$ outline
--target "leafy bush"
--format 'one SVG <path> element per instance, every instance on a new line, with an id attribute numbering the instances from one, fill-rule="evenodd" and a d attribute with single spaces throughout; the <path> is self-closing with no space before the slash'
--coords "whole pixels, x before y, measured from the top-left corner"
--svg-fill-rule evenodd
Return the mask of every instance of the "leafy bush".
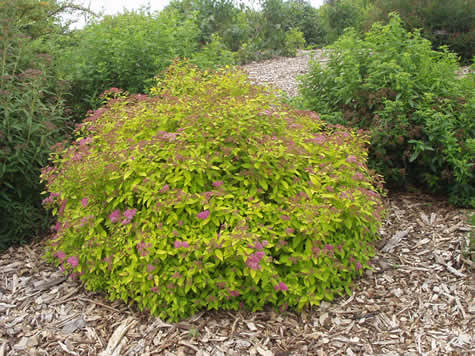
<path id="1" fill-rule="evenodd" d="M 155 75 L 169 66 L 176 57 L 189 58 L 199 49 L 198 36 L 199 32 L 195 18 L 191 16 L 184 18 L 171 9 L 154 16 L 144 12 L 127 12 L 114 16 L 106 16 L 102 21 L 91 24 L 76 33 L 76 38 L 71 41 L 67 47 L 58 52 L 61 56 L 59 66 L 66 80 L 70 81 L 72 94 L 70 104 L 75 114 L 81 116 L 91 108 L 96 108 L 100 103 L 99 94 L 110 87 L 118 87 L 133 93 L 143 92 Z"/>
<path id="2" fill-rule="evenodd" d="M 28 241 L 37 236 L 48 227 L 48 217 L 45 210 L 41 207 L 41 192 L 43 188 L 40 182 L 40 168 L 47 164 L 51 146 L 64 139 L 68 121 L 63 111 L 63 93 L 65 88 L 56 80 L 52 56 L 41 51 L 44 38 L 31 38 L 29 32 L 34 32 L 36 36 L 55 29 L 48 11 L 56 4 L 50 3 L 41 5 L 26 1 L 13 1 L 8 3 L 0 3 L 0 93 L 0 251 L 11 245 Z"/>
<path id="3" fill-rule="evenodd" d="M 236 309 L 243 307 L 258 310 L 267 304 L 302 308 L 350 291 L 352 278 L 361 274 L 372 253 L 371 241 L 377 237 L 382 206 L 380 197 L 366 168 L 365 134 L 322 123 L 315 113 L 295 110 L 278 103 L 276 97 L 260 87 L 253 87 L 243 74 L 232 71 L 204 72 L 187 63 L 175 63 L 152 90 L 153 97 L 143 95 L 127 96 L 115 89 L 108 93 L 116 97 L 86 119 L 77 132 L 77 139 L 72 147 L 54 156 L 54 166 L 45 169 L 42 177 L 47 183 L 49 194 L 44 203 L 57 215 L 58 221 L 46 256 L 82 280 L 89 289 L 106 291 L 112 299 L 131 301 L 161 317 L 174 320 L 203 309 Z"/>
<path id="4" fill-rule="evenodd" d="M 366 22 L 372 23 L 376 21 L 388 21 L 390 12 L 398 11 L 408 30 L 422 29 L 422 36 L 432 42 L 434 50 L 443 45 L 448 46 L 450 50 L 456 52 L 461 58 L 464 63 L 469 63 L 474 55 L 473 49 L 475 48 L 475 24 L 474 20 L 475 6 L 475 2 L 468 0 L 454 0 L 450 1 L 430 0 L 376 0 L 373 7 L 366 18 Z"/>
<path id="5" fill-rule="evenodd" d="M 308 45 L 325 45 L 326 43 L 327 33 L 325 28 L 323 19 L 318 9 L 314 8 L 309 2 L 297 0 L 290 0 L 285 3 L 287 6 L 285 17 L 286 22 L 285 27 L 286 29 L 295 28 L 299 30 L 303 33 L 305 41 Z"/>
<path id="6" fill-rule="evenodd" d="M 473 75 L 461 81 L 456 79 L 457 60 L 455 55 L 447 51 L 437 52 L 432 50 L 430 42 L 422 38 L 418 32 L 410 33 L 404 30 L 398 16 L 394 15 L 388 25 L 375 24 L 362 40 L 354 31 L 349 31 L 331 47 L 330 61 L 324 69 L 315 61 L 310 72 L 303 80 L 301 89 L 305 106 L 322 114 L 323 118 L 328 121 L 371 130 L 370 164 L 377 169 L 391 185 L 424 184 L 434 192 L 448 193 L 452 202 L 461 205 L 473 206 L 475 193 L 474 169 L 475 145 L 475 122 L 473 118 L 475 100 L 473 94 Z"/>
<path id="7" fill-rule="evenodd" d="M 338 39 L 343 34 L 345 29 L 351 27 L 358 28 L 361 21 L 362 9 L 358 1 L 352 0 L 333 0 L 331 1 L 327 1 L 325 5 L 321 7 L 320 12 L 326 35 L 325 43 L 332 43 Z"/>
<path id="8" fill-rule="evenodd" d="M 303 34 L 300 30 L 296 29 L 292 29 L 287 32 L 286 31 L 285 42 L 285 52 L 284 54 L 291 56 L 296 56 L 298 48 L 299 49 L 301 49 L 305 47 L 305 39 Z"/>
<path id="9" fill-rule="evenodd" d="M 212 39 L 201 51 L 192 56 L 192 62 L 201 68 L 206 69 L 216 69 L 223 66 L 230 65 L 234 64 L 234 60 L 233 53 L 227 49 L 221 39 L 217 34 L 213 34 Z"/>

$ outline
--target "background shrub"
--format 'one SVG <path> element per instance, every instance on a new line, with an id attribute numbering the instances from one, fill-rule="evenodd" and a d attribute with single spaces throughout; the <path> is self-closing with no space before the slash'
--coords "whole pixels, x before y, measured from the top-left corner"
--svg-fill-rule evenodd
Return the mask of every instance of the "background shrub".
<path id="1" fill-rule="evenodd" d="M 454 0 L 450 1 L 430 0 L 375 0 L 371 10 L 366 18 L 366 24 L 370 24 L 377 21 L 389 22 L 389 13 L 396 11 L 399 13 L 405 24 L 406 29 L 410 31 L 417 29 L 421 29 L 421 33 L 423 37 L 431 41 L 433 49 L 439 49 L 442 45 L 446 45 L 452 51 L 457 53 L 461 58 L 462 62 L 466 64 L 470 63 L 474 55 L 475 41 L 475 2 L 468 0 Z"/>
<path id="2" fill-rule="evenodd" d="M 199 48 L 197 39 L 199 32 L 194 16 L 182 17 L 176 10 L 170 9 L 159 14 L 150 14 L 145 11 L 133 12 L 127 12 L 114 16 L 106 16 L 101 20 L 90 24 L 80 31 L 75 32 L 69 43 L 60 50 L 59 68 L 65 80 L 71 82 L 71 95 L 68 103 L 78 119 L 88 110 L 97 107 L 101 102 L 98 95 L 110 87 L 118 87 L 133 93 L 143 92 L 155 75 L 169 66 L 176 57 L 191 57 Z"/>
<path id="3" fill-rule="evenodd" d="M 350 126 L 371 129 L 370 165 L 378 170 L 393 187 L 409 184 L 424 185 L 434 192 L 448 193 L 452 202 L 462 205 L 474 206 L 475 186 L 474 178 L 475 136 L 473 74 L 463 80 L 456 79 L 457 61 L 456 56 L 446 50 L 438 52 L 432 50 L 430 42 L 422 38 L 418 32 L 410 33 L 404 29 L 398 16 L 394 15 L 388 25 L 374 24 L 371 30 L 361 39 L 354 30 L 349 31 L 333 45 L 328 66 L 324 69 L 315 61 L 310 72 L 303 80 L 301 89 L 305 106 L 320 113 L 325 120 Z"/>
<path id="4" fill-rule="evenodd" d="M 361 273 L 372 253 L 371 240 L 377 238 L 382 207 L 380 197 L 373 185 L 376 181 L 367 171 L 364 133 L 324 124 L 315 113 L 295 110 L 278 103 L 276 97 L 262 88 L 252 86 L 240 72 L 221 70 L 217 72 L 202 71 L 189 64 L 175 63 L 151 90 L 152 97 L 143 95 L 127 96 L 114 89 L 105 95 L 116 97 L 90 116 L 78 130 L 75 145 L 53 156 L 54 165 L 44 170 L 43 179 L 47 182 L 49 194 L 44 203 L 56 214 L 58 221 L 48 249 L 48 258 L 81 279 L 89 289 L 105 290 L 111 298 L 132 301 L 163 318 L 175 319 L 187 316 L 201 309 L 237 309 L 241 307 L 259 311 L 265 305 L 302 308 L 350 291 L 351 280 Z"/>
<path id="5" fill-rule="evenodd" d="M 63 30 L 56 17 L 50 14 L 60 14 L 69 6 L 61 7 L 54 1 L 41 3 L 36 1 L 24 0 L 0 1 L 0 191 L 0 251 L 11 245 L 28 241 L 37 236 L 48 227 L 48 216 L 41 206 L 41 197 L 40 193 L 43 189 L 39 179 L 41 167 L 47 164 L 51 146 L 65 139 L 68 129 L 68 121 L 63 109 L 64 95 L 67 86 L 58 80 L 54 64 L 54 58 L 49 52 L 49 43 L 53 37 L 61 35 Z"/>

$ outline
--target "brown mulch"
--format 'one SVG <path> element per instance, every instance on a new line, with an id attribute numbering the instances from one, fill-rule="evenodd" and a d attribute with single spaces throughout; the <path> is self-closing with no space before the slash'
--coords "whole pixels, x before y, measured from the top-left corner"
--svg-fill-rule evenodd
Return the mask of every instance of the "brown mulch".
<path id="1" fill-rule="evenodd" d="M 469 355 L 475 353 L 474 319 L 475 315 L 475 292 L 473 256 L 468 256 L 471 227 L 467 224 L 467 211 L 455 208 L 445 201 L 419 193 L 396 193 L 386 200 L 388 215 L 382 227 L 377 256 L 372 260 L 373 270 L 357 281 L 353 294 L 299 313 L 289 312 L 282 314 L 270 310 L 256 313 L 244 312 L 204 312 L 178 323 L 170 324 L 121 302 L 109 302 L 103 294 L 86 291 L 77 280 L 66 279 L 57 268 L 42 261 L 45 241 L 10 249 L 0 255 L 0 355 L 180 355 L 357 355 Z M 264 64 L 261 73 L 269 74 Z M 277 66 L 275 60 L 266 65 Z M 300 64 L 292 67 L 299 71 Z M 285 61 L 280 65 L 289 68 Z"/>

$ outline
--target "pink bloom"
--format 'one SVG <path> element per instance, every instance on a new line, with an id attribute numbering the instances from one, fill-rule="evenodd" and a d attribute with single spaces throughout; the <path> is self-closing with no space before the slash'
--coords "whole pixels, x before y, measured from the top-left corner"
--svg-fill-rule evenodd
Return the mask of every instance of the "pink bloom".
<path id="1" fill-rule="evenodd" d="M 258 270 L 260 269 L 259 260 L 255 255 L 251 255 L 247 258 L 246 263 L 246 265 L 250 268 L 254 270 Z"/>
<path id="2" fill-rule="evenodd" d="M 263 240 L 262 243 L 262 244 L 264 247 L 268 245 L 268 241 L 267 240 Z"/>
<path id="3" fill-rule="evenodd" d="M 176 240 L 174 243 L 174 247 L 177 248 L 183 247 L 184 248 L 188 248 L 191 246 L 187 243 L 189 242 L 184 241 L 180 241 Z"/>
<path id="4" fill-rule="evenodd" d="M 58 251 L 53 254 L 58 258 L 58 259 L 63 260 L 66 256 L 65 252 L 61 251 Z"/>
<path id="5" fill-rule="evenodd" d="M 147 267 L 147 272 L 149 272 L 153 271 L 156 267 L 152 265 L 148 264 Z"/>
<path id="6" fill-rule="evenodd" d="M 169 190 L 169 185 L 167 184 L 165 184 L 161 189 L 159 192 L 161 193 L 165 193 L 166 192 Z"/>
<path id="7" fill-rule="evenodd" d="M 73 268 L 78 266 L 79 262 L 77 257 L 76 256 L 72 256 L 67 259 L 67 263 L 69 263 Z"/>
<path id="8" fill-rule="evenodd" d="M 259 251 L 255 253 L 255 255 L 259 260 L 263 258 L 265 255 L 265 253 L 263 251 Z"/>
<path id="9" fill-rule="evenodd" d="M 50 196 L 42 200 L 42 205 L 46 205 L 54 203 L 53 202 L 53 198 L 50 194 Z"/>
<path id="10" fill-rule="evenodd" d="M 136 215 L 137 211 L 137 209 L 127 209 L 123 214 L 128 220 L 132 220 L 132 218 Z"/>
<path id="11" fill-rule="evenodd" d="M 357 158 L 353 155 L 351 155 L 346 158 L 346 162 L 351 163 L 357 163 Z"/>
<path id="12" fill-rule="evenodd" d="M 293 234 L 295 230 L 292 228 L 287 228 L 286 231 L 288 234 Z"/>
<path id="13" fill-rule="evenodd" d="M 210 215 L 210 214 L 209 210 L 204 210 L 206 211 L 203 211 L 197 214 L 197 218 L 202 219 L 207 219 Z"/>
<path id="14" fill-rule="evenodd" d="M 288 287 L 285 283 L 281 282 L 279 282 L 279 286 L 280 290 L 284 291 L 288 291 Z"/>
<path id="15" fill-rule="evenodd" d="M 212 183 L 212 186 L 217 187 L 218 187 L 224 184 L 223 181 L 216 181 Z"/>
<path id="16" fill-rule="evenodd" d="M 256 249 L 261 250 L 263 249 L 263 247 L 261 243 L 259 242 L 257 242 L 255 246 Z"/>
<path id="17" fill-rule="evenodd" d="M 115 223 L 119 221 L 121 212 L 118 208 L 117 210 L 113 211 L 109 216 L 110 219 L 112 223 Z"/>
<path id="18" fill-rule="evenodd" d="M 231 296 L 236 297 L 240 295 L 239 291 L 233 290 L 231 290 L 230 293 Z"/>
<path id="19" fill-rule="evenodd" d="M 281 215 L 281 219 L 284 220 L 289 220 L 290 219 L 289 216 L 285 215 Z"/>
<path id="20" fill-rule="evenodd" d="M 360 261 L 357 261 L 355 265 L 356 271 L 359 271 L 362 267 L 362 263 L 361 265 Z"/>
<path id="21" fill-rule="evenodd" d="M 312 252 L 317 255 L 321 254 L 320 253 L 320 248 L 316 247 L 312 247 Z"/>
<path id="22" fill-rule="evenodd" d="M 352 180 L 358 181 L 362 181 L 364 179 L 364 175 L 362 173 L 358 172 L 354 174 L 352 178 L 354 179 Z"/>
<path id="23" fill-rule="evenodd" d="M 275 285 L 274 288 L 277 292 L 280 288 L 279 287 L 279 286 L 280 285 Z"/>

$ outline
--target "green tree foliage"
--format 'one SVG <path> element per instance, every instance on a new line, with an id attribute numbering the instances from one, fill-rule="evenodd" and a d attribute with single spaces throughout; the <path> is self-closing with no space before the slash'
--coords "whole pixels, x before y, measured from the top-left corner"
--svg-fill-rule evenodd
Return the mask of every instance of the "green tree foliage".
<path id="1" fill-rule="evenodd" d="M 307 45 L 322 45 L 327 44 L 327 31 L 319 11 L 311 6 L 310 2 L 299 0 L 290 0 L 285 3 L 287 7 L 285 17 L 285 29 L 289 30 L 293 28 L 300 30 L 303 34 Z"/>
<path id="2" fill-rule="evenodd" d="M 320 12 L 323 22 L 326 34 L 325 43 L 327 44 L 332 43 L 336 40 L 343 34 L 345 29 L 350 27 L 359 28 L 363 12 L 362 11 L 362 5 L 359 1 L 345 0 L 329 0 L 321 7 Z"/>
<path id="3" fill-rule="evenodd" d="M 252 86 L 242 73 L 224 70 L 216 72 L 202 71 L 189 64 L 175 63 L 151 90 L 152 96 L 138 95 L 127 96 L 116 90 L 107 93 L 113 99 L 89 117 L 78 129 L 74 145 L 58 154 L 43 176 L 51 195 L 44 202 L 56 213 L 58 221 L 47 254 L 48 258 L 81 279 L 89 289 L 106 291 L 112 299 L 136 302 L 138 306 L 164 318 L 175 320 L 204 309 L 236 310 L 242 308 L 261 310 L 267 305 L 301 308 L 351 292 L 352 279 L 362 274 L 373 252 L 371 243 L 378 235 L 382 211 L 382 200 L 366 167 L 366 134 L 326 124 L 315 113 L 294 110 L 279 103 L 276 97 L 263 88 Z"/>
<path id="4" fill-rule="evenodd" d="M 238 24 L 237 18 L 240 11 L 234 4 L 232 0 L 174 0 L 168 5 L 167 9 L 174 9 L 187 16 L 196 16 L 196 21 L 199 28 L 199 40 L 201 44 L 212 42 L 212 35 L 216 34 L 225 39 L 225 43 L 233 50 L 237 50 L 242 39 L 239 35 L 228 33 L 234 31 L 233 27 Z"/>
<path id="5" fill-rule="evenodd" d="M 190 57 L 199 49 L 197 41 L 199 30 L 194 16 L 182 16 L 176 10 L 170 9 L 159 14 L 149 14 L 144 11 L 128 12 L 114 16 L 105 16 L 102 20 L 91 23 L 82 30 L 76 32 L 67 47 L 60 50 L 60 58 L 59 67 L 64 79 L 71 83 L 71 91 L 70 104 L 74 112 L 80 117 L 89 109 L 97 107 L 100 103 L 99 94 L 112 87 L 119 87 L 134 93 L 143 92 L 152 78 L 158 73 L 170 65 L 175 57 Z"/>
<path id="6" fill-rule="evenodd" d="M 0 250 L 13 244 L 28 241 L 46 229 L 48 225 L 47 213 L 42 209 L 40 192 L 44 189 L 39 180 L 40 170 L 47 162 L 51 146 L 64 139 L 67 132 L 68 121 L 63 109 L 65 85 L 57 80 L 53 56 L 48 52 L 50 39 L 63 33 L 63 28 L 57 16 L 65 11 L 76 7 L 68 3 L 55 1 L 41 2 L 29 0 L 0 1 Z"/>
<path id="7" fill-rule="evenodd" d="M 475 142 L 475 120 L 474 78 L 473 74 L 462 80 L 456 79 L 457 61 L 455 55 L 445 50 L 441 52 L 433 51 L 429 41 L 421 37 L 418 32 L 410 33 L 404 29 L 398 16 L 394 15 L 388 25 L 374 24 L 371 31 L 362 38 L 353 30 L 346 33 L 331 47 L 330 62 L 323 69 L 318 62 L 313 63 L 311 71 L 304 79 L 301 87 L 306 107 L 321 113 L 329 121 L 371 130 L 371 140 L 370 159 L 371 165 L 384 175 L 386 181 L 393 186 L 408 184 L 422 185 L 434 192 L 449 194 L 451 201 L 462 206 L 475 206 L 475 176 L 474 172 Z"/>
<path id="8" fill-rule="evenodd" d="M 374 6 L 367 19 L 366 23 L 368 25 L 376 21 L 388 21 L 389 13 L 397 10 L 405 23 L 406 28 L 411 31 L 417 29 L 421 29 L 421 35 L 431 41 L 434 49 L 438 49 L 441 45 L 446 45 L 460 56 L 463 62 L 468 63 L 471 61 L 474 55 L 475 41 L 475 3 L 471 0 L 453 0 L 449 1 L 433 0 L 374 0 Z"/>

